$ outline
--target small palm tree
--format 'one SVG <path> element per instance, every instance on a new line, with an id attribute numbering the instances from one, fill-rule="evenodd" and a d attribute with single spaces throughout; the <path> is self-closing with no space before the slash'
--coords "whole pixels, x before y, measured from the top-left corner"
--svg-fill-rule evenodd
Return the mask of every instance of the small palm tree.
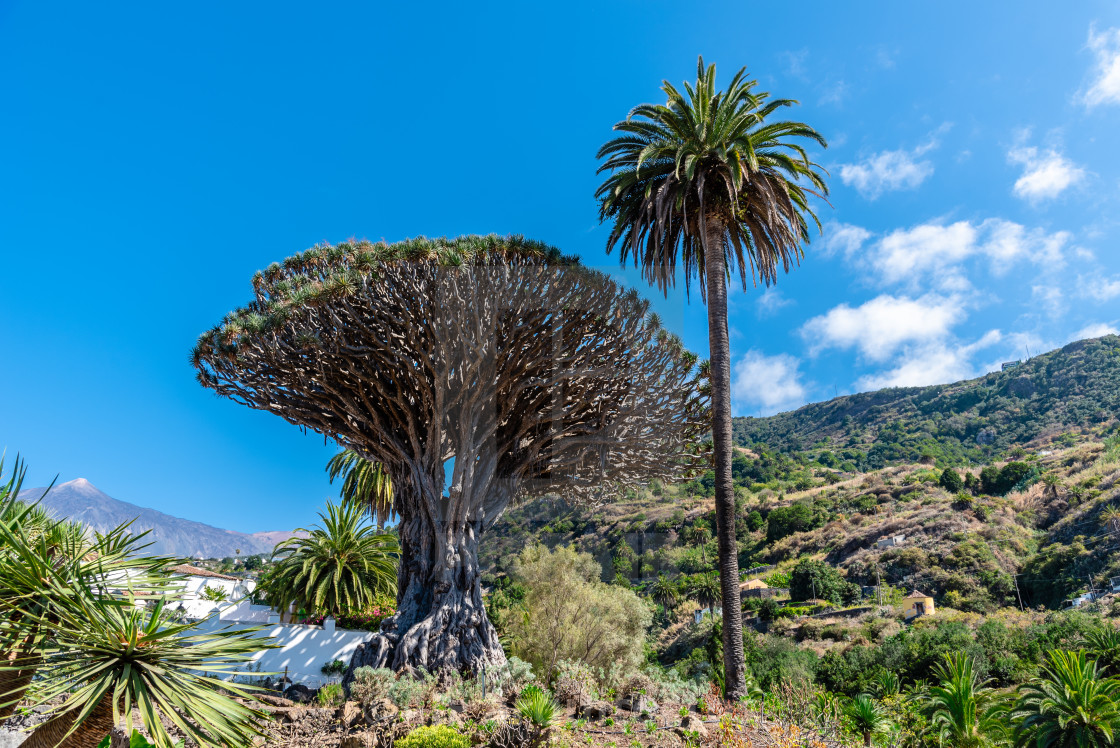
<path id="1" fill-rule="evenodd" d="M 690 595 L 694 597 L 701 606 L 706 607 L 714 614 L 714 606 L 722 601 L 722 589 L 719 578 L 715 573 L 695 575 L 689 581 L 688 589 Z"/>
<path id="2" fill-rule="evenodd" d="M 1120 532 L 1120 507 L 1114 506 L 1110 506 L 1102 511 L 1099 516 L 1102 525 L 1105 530 L 1112 533 Z"/>
<path id="3" fill-rule="evenodd" d="M 263 583 L 270 604 L 281 612 L 293 605 L 309 612 L 336 615 L 350 611 L 360 611 L 372 603 L 378 594 L 392 594 L 396 592 L 397 564 L 400 550 L 396 536 L 369 523 L 365 507 L 355 501 L 345 501 L 340 504 L 328 502 L 326 514 L 320 513 L 322 525 L 298 530 L 308 537 L 293 537 L 278 545 L 274 552 L 276 567 Z"/>
<path id="4" fill-rule="evenodd" d="M 1116 704 L 1120 692 L 1120 683 L 1111 679 L 1102 678 L 1096 663 L 1086 657 L 1083 651 L 1050 650 L 1037 679 L 1020 687 L 1019 696 L 1009 718 L 1015 729 L 1016 744 L 1025 747 L 1076 746 L 1080 748 L 1100 748 L 1113 745 L 1120 725 L 1120 707 Z"/>
<path id="5" fill-rule="evenodd" d="M 606 251 L 618 246 L 623 264 L 631 257 L 647 279 L 665 293 L 675 284 L 679 257 L 687 289 L 695 275 L 708 308 L 710 355 L 709 379 L 713 425 L 716 519 L 724 605 L 725 668 L 728 674 L 728 693 L 737 699 L 745 688 L 740 602 L 737 598 L 738 571 L 732 474 L 731 382 L 727 298 L 728 278 L 737 271 L 745 290 L 748 275 L 769 285 L 776 279 L 779 267 L 787 270 L 803 256 L 802 244 L 809 240 L 809 222 L 818 222 L 809 202 L 809 195 L 827 193 L 824 177 L 798 140 L 804 139 L 825 147 L 824 137 L 803 123 L 775 120 L 774 115 L 795 102 L 757 91 L 742 68 L 722 92 L 715 89 L 715 65 L 706 67 L 699 58 L 695 86 L 685 83 L 684 95 L 666 80 L 661 87 L 668 100 L 664 105 L 642 104 L 613 127 L 619 135 L 599 148 L 600 173 L 610 172 L 596 192 L 600 205 L 600 220 L 614 222 Z"/>
<path id="6" fill-rule="evenodd" d="M 988 686 L 990 679 L 981 679 L 975 672 L 973 658 L 964 652 L 945 656 L 945 661 L 935 666 L 934 673 L 941 682 L 929 689 L 925 699 L 927 712 L 932 726 L 938 735 L 942 745 L 958 748 L 980 748 L 1000 742 L 1006 733 L 1004 720 L 1006 709 L 994 690 Z"/>
<path id="7" fill-rule="evenodd" d="M 663 574 L 659 574 L 658 578 L 652 587 L 651 596 L 655 603 L 663 606 L 667 611 L 671 611 L 680 603 L 681 597 L 680 589 L 678 584 Z"/>
<path id="8" fill-rule="evenodd" d="M 1094 659 L 1101 674 L 1110 677 L 1120 676 L 1120 631 L 1109 625 L 1089 632 L 1084 638 L 1084 645 L 1089 656 Z"/>
<path id="9" fill-rule="evenodd" d="M 852 728 L 856 732 L 863 738 L 865 746 L 871 746 L 874 737 L 886 733 L 890 727 L 890 721 L 883 707 L 869 695 L 862 694 L 850 700 L 844 707 L 844 714 Z"/>

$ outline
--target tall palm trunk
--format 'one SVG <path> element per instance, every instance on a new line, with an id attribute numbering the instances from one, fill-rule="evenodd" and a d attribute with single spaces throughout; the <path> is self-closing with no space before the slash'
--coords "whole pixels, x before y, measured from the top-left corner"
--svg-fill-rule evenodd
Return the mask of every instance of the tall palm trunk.
<path id="1" fill-rule="evenodd" d="M 732 478 L 732 428 L 730 394 L 730 350 L 728 326 L 725 236 L 725 228 L 718 220 L 708 219 L 706 226 L 705 271 L 709 336 L 712 431 L 714 446 L 715 506 L 723 616 L 722 627 L 726 697 L 734 702 L 746 695 L 745 671 L 737 552 L 734 492 Z"/>
<path id="2" fill-rule="evenodd" d="M 87 718 L 68 737 L 67 734 L 73 726 L 80 710 L 63 713 L 37 727 L 20 747 L 24 748 L 95 748 L 114 729 L 112 694 L 107 692 Z"/>

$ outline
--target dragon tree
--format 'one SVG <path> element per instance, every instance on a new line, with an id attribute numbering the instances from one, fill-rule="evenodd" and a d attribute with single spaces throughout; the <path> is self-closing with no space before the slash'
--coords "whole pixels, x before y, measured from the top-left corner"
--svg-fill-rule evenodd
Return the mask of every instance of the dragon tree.
<path id="1" fill-rule="evenodd" d="M 376 521 L 399 519 L 398 611 L 356 655 L 351 665 L 470 672 L 504 666 L 505 656 L 482 603 L 478 540 L 510 504 L 546 493 L 580 503 L 606 500 L 621 488 L 687 476 L 705 460 L 695 447 L 706 431 L 707 399 L 695 357 L 648 312 L 648 302 L 553 248 L 520 238 L 488 236 L 386 243 L 355 242 L 314 247 L 254 276 L 254 299 L 201 337 L 192 356 L 200 383 L 219 394 L 322 434 L 383 469 L 392 489 L 370 507 Z"/>

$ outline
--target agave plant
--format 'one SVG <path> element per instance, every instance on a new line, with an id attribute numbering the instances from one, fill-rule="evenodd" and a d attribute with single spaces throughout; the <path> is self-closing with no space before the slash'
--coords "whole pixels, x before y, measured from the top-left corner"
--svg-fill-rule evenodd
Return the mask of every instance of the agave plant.
<path id="1" fill-rule="evenodd" d="M 1120 726 L 1120 706 L 1116 703 L 1120 693 L 1120 681 L 1102 678 L 1096 662 L 1086 657 L 1083 651 L 1050 650 L 1037 680 L 1020 686 L 1019 697 L 1010 715 L 1015 731 L 1016 744 L 1022 746 L 1057 746 L 1100 747 L 1113 745 Z"/>
<path id="2" fill-rule="evenodd" d="M 329 501 L 326 514 L 320 513 L 322 525 L 299 531 L 307 533 L 307 537 L 294 537 L 278 545 L 273 554 L 278 561 L 274 573 L 263 582 L 269 601 L 276 609 L 284 610 L 291 606 L 311 612 L 334 614 L 362 610 L 379 594 L 396 593 L 397 565 L 400 549 L 396 537 L 369 523 L 365 507 L 356 501 L 343 501 L 340 505 Z"/>

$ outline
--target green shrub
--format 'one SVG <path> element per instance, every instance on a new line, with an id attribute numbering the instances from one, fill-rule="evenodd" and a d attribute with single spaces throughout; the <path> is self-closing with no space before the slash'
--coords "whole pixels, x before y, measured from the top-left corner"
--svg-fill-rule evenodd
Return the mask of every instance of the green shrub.
<path id="1" fill-rule="evenodd" d="M 555 723 L 560 707 L 551 695 L 536 685 L 530 685 L 524 691 L 516 702 L 515 707 L 519 715 L 539 730 L 547 729 Z"/>
<path id="2" fill-rule="evenodd" d="M 354 672 L 354 678 L 350 686 L 350 694 L 353 699 L 365 705 L 379 700 L 388 696 L 391 688 L 396 680 L 394 672 L 386 668 L 358 667 Z"/>
<path id="3" fill-rule="evenodd" d="M 341 705 L 345 700 L 345 693 L 341 684 L 335 683 L 331 683 L 323 686 L 318 690 L 317 699 L 320 705 L 324 707 L 331 707 Z"/>
<path id="4" fill-rule="evenodd" d="M 446 725 L 418 727 L 394 743 L 395 748 L 470 748 L 470 739 L 454 728 Z"/>

